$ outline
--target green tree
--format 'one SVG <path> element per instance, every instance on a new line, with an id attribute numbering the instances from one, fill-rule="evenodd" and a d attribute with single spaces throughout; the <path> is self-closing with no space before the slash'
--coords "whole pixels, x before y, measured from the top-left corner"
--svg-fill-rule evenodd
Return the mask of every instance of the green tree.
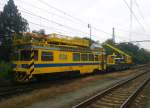
<path id="1" fill-rule="evenodd" d="M 87 37 L 83 37 L 82 39 L 84 39 L 88 41 L 89 43 L 89 45 L 96 44 L 100 43 L 98 42 L 100 41 L 96 41 Z"/>
<path id="2" fill-rule="evenodd" d="M 103 45 L 104 50 L 105 48 L 106 54 L 107 55 L 109 55 L 113 53 L 114 51 L 114 50 L 110 48 L 105 45 Z M 116 46 L 112 39 L 109 39 L 107 40 L 102 44 L 107 43 L 111 45 Z"/>
<path id="3" fill-rule="evenodd" d="M 7 4 L 5 5 L 2 13 L 1 14 L 1 18 L 0 16 L 2 23 L 2 27 L 4 28 L 1 28 L 1 32 L 4 34 L 8 34 L 9 35 L 13 33 L 14 32 L 18 34 L 24 32 L 25 30 L 26 32 L 28 28 L 28 24 L 27 20 L 22 17 L 21 14 L 17 8 L 17 6 L 15 5 L 13 0 L 9 0 Z"/>
<path id="4" fill-rule="evenodd" d="M 17 7 L 14 2 L 13 0 L 9 0 L 7 4 L 4 6 L 3 10 L 0 14 L 0 32 L 2 39 L 1 38 L 2 42 L 2 45 L 0 47 L 2 49 L 4 49 L 2 53 L 0 55 L 1 58 L 0 59 L 9 60 L 10 55 L 12 47 L 12 37 L 13 33 L 20 34 L 23 32 L 27 31 L 28 27 L 28 23 L 27 20 L 22 17 L 21 14 L 17 8 Z"/>

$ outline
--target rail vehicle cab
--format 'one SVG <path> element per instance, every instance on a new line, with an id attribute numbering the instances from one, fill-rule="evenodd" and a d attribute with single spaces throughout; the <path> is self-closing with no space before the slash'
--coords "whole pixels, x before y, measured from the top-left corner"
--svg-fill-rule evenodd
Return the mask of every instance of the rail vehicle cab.
<path id="1" fill-rule="evenodd" d="M 110 65 L 114 65 L 116 63 L 115 58 L 116 60 L 116 56 L 114 52 L 112 55 L 107 55 L 107 64 Z"/>
<path id="2" fill-rule="evenodd" d="M 14 76 L 14 80 L 18 82 L 25 82 L 29 80 L 32 76 L 31 72 L 34 71 L 34 64 L 38 58 L 38 50 L 24 49 L 19 49 L 15 50 L 13 54 L 12 61 L 13 64 L 12 64 Z"/>
<path id="3" fill-rule="evenodd" d="M 125 63 L 125 58 L 123 57 L 117 57 L 117 55 L 113 54 L 112 55 L 108 55 L 107 58 L 107 63 L 113 65 L 118 64 Z"/>

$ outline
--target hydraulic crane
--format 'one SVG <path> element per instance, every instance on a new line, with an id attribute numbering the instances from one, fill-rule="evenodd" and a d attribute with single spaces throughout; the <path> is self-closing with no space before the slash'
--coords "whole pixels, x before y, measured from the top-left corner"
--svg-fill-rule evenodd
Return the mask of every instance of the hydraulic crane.
<path id="1" fill-rule="evenodd" d="M 131 64 L 132 62 L 132 57 L 130 55 L 116 47 L 110 44 L 106 43 L 105 43 L 102 45 L 108 47 L 114 51 L 113 54 L 107 56 L 107 65 L 111 65 L 124 64 Z M 115 53 L 117 52 L 119 55 L 119 56 Z"/>

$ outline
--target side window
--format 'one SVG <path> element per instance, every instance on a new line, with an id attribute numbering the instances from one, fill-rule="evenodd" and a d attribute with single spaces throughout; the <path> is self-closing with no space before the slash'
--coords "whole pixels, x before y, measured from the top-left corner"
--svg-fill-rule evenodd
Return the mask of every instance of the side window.
<path id="1" fill-rule="evenodd" d="M 67 54 L 59 54 L 59 59 L 62 60 L 67 60 Z"/>
<path id="2" fill-rule="evenodd" d="M 80 53 L 73 53 L 73 61 L 80 61 Z"/>
<path id="3" fill-rule="evenodd" d="M 88 54 L 81 54 L 81 60 L 84 61 L 88 61 Z"/>
<path id="4" fill-rule="evenodd" d="M 94 61 L 94 55 L 93 54 L 89 54 L 89 61 Z"/>
<path id="5" fill-rule="evenodd" d="M 53 61 L 53 52 L 42 52 L 42 55 L 41 60 L 44 61 Z"/>
<path id="6" fill-rule="evenodd" d="M 98 61 L 98 55 L 95 55 L 95 61 Z"/>

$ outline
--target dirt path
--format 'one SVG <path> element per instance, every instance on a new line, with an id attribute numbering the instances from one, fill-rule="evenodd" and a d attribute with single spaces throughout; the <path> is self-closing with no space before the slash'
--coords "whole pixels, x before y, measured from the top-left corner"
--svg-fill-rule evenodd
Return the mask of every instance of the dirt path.
<path id="1" fill-rule="evenodd" d="M 127 77 L 132 74 L 133 75 L 137 72 L 130 70 L 129 70 L 119 73 L 120 72 L 115 73 L 105 74 L 104 75 L 90 76 L 85 78 L 79 79 L 77 79 L 69 83 L 62 85 L 52 86 L 48 88 L 37 90 L 32 91 L 31 93 L 25 94 L 18 96 L 12 97 L 11 99 L 5 100 L 0 102 L 0 108 L 56 108 L 65 107 L 63 106 L 70 107 L 68 106 L 75 103 L 73 102 L 78 102 L 83 99 L 97 91 L 103 90 L 104 89 L 112 84 L 122 80 L 122 79 Z"/>

